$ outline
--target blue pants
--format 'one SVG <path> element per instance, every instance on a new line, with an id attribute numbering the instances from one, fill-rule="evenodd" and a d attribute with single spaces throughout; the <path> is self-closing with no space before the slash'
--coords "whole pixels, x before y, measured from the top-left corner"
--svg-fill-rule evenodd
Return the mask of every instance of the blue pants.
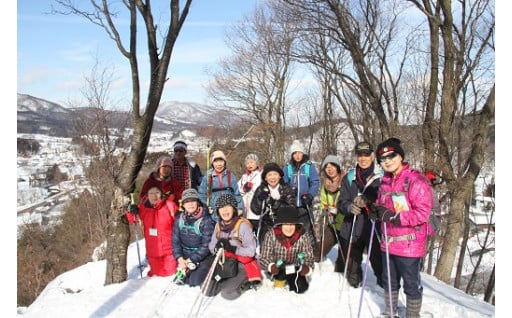
<path id="1" fill-rule="evenodd" d="M 404 293 L 411 299 L 417 299 L 422 297 L 423 288 L 421 284 L 421 278 L 420 271 L 422 266 L 423 258 L 417 258 L 403 257 L 389 254 L 389 270 L 391 278 L 391 291 L 398 291 L 400 288 L 400 282 L 403 278 L 403 283 Z M 384 289 L 388 291 L 388 275 L 386 258 L 386 254 L 383 250 L 382 253 L 383 274 L 382 276 Z"/>

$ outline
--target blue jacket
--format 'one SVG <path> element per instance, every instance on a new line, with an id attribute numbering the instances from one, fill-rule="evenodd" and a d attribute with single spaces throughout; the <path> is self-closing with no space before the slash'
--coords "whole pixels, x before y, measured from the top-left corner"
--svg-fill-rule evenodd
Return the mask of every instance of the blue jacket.
<path id="1" fill-rule="evenodd" d="M 173 233 L 172 237 L 173 255 L 177 261 L 180 256 L 185 259 L 190 258 L 193 262 L 198 263 L 204 260 L 210 253 L 208 246 L 214 231 L 215 224 L 206 209 L 201 208 L 201 212 L 194 217 L 189 216 L 186 212 L 181 212 L 177 217 L 174 223 Z"/>
<path id="2" fill-rule="evenodd" d="M 297 166 L 293 161 L 293 157 L 283 168 L 284 177 L 283 178 L 284 182 L 292 187 L 296 194 L 296 206 L 300 207 L 305 205 L 301 201 L 301 196 L 304 194 L 310 194 L 314 198 L 318 194 L 320 186 L 320 179 L 318 173 L 314 164 L 310 161 L 308 156 L 305 153 L 302 160 Z M 292 175 L 288 175 L 290 169 Z"/>
<path id="3" fill-rule="evenodd" d="M 204 175 L 200 187 L 199 185 L 198 193 L 200 198 L 203 203 L 208 203 L 209 210 L 213 220 L 218 223 L 218 216 L 215 210 L 215 202 L 220 195 L 229 193 L 233 194 L 237 201 L 237 210 L 243 211 L 244 209 L 243 200 L 238 187 L 238 181 L 234 173 L 226 169 L 222 172 L 220 177 L 215 173 L 213 168 L 209 168 L 208 172 Z M 232 175 L 228 179 L 228 171 Z M 207 200 L 209 196 L 209 201 Z"/>

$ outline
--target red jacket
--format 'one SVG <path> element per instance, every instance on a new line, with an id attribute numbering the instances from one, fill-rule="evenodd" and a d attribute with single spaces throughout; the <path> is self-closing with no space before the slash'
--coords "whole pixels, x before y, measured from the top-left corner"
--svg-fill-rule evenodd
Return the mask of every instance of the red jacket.
<path id="1" fill-rule="evenodd" d="M 172 231 L 175 218 L 175 214 L 177 210 L 177 206 L 174 202 L 167 200 L 165 201 L 159 200 L 153 208 L 147 199 L 143 203 L 139 204 L 139 216 L 143 224 L 146 249 L 146 253 L 148 257 L 159 257 L 167 255 L 172 255 L 172 246 L 171 242 L 172 238 Z"/>
<path id="2" fill-rule="evenodd" d="M 156 185 L 162 190 L 162 194 L 169 200 L 177 202 L 181 199 L 183 190 L 184 190 L 180 183 L 174 177 L 169 177 L 161 181 L 157 176 L 156 172 L 152 172 L 145 181 L 141 189 L 140 196 L 140 202 L 144 202 L 147 197 L 147 192 L 151 187 Z"/>

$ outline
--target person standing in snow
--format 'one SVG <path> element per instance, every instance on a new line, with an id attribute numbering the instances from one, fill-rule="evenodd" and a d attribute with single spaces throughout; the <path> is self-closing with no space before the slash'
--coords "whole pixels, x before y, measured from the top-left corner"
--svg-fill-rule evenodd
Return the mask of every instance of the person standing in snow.
<path id="1" fill-rule="evenodd" d="M 173 254 L 171 242 L 172 236 L 172 232 L 175 218 L 175 214 L 178 208 L 174 201 L 162 199 L 162 189 L 157 185 L 152 185 L 147 191 L 147 198 L 142 201 L 138 206 L 134 204 L 129 206 L 129 211 L 126 215 L 130 223 L 138 222 L 137 217 L 142 222 L 145 241 L 146 255 L 150 269 L 147 276 L 170 276 L 176 273 L 177 264 Z"/>
<path id="2" fill-rule="evenodd" d="M 208 245 L 214 230 L 215 224 L 207 210 L 200 200 L 197 191 L 191 187 L 183 192 L 182 201 L 183 212 L 177 215 L 174 225 L 172 238 L 173 254 L 178 263 L 178 270 L 183 271 L 187 275 L 180 281 L 191 286 L 197 286 L 201 285 L 205 278 L 209 269 L 211 261 L 211 254 Z"/>
<path id="3" fill-rule="evenodd" d="M 341 183 L 344 173 L 341 167 L 341 163 L 338 157 L 334 155 L 327 155 L 322 162 L 322 173 L 324 177 L 320 192 L 319 220 L 316 225 L 319 231 L 319 241 L 315 247 L 315 262 L 322 262 L 332 248 L 338 243 L 337 239 L 337 235 L 344 217 L 343 213 L 338 213 L 337 206 L 341 192 Z M 335 264 L 335 271 L 339 271 L 340 268 L 344 268 L 344 257 L 342 253 L 341 246 L 338 246 L 338 255 Z"/>
<path id="4" fill-rule="evenodd" d="M 219 219 L 209 244 L 209 248 L 212 254 L 216 254 L 223 247 L 224 260 L 230 259 L 236 261 L 237 272 L 231 277 L 221 277 L 218 281 L 215 272 L 210 283 L 210 287 L 207 291 L 207 296 L 212 296 L 216 295 L 220 292 L 222 297 L 229 300 L 236 299 L 246 290 L 257 287 L 261 282 L 262 278 L 260 267 L 256 259 L 256 242 L 251 223 L 237 213 L 237 202 L 235 198 L 232 194 L 221 194 L 216 201 L 216 209 Z"/>
<path id="5" fill-rule="evenodd" d="M 184 190 L 191 188 L 198 189 L 203 177 L 200 167 L 195 161 L 191 159 L 186 157 L 187 151 L 187 144 L 183 141 L 176 141 L 173 146 L 174 155 L 172 159 L 172 175 L 180 184 Z"/>
<path id="6" fill-rule="evenodd" d="M 284 183 L 288 184 L 295 192 L 295 204 L 299 209 L 302 221 L 307 231 L 311 231 L 314 239 L 314 232 L 313 224 L 311 224 L 313 201 L 319 190 L 320 184 L 320 179 L 318 173 L 314 164 L 310 161 L 309 156 L 305 154 L 304 146 L 302 144 L 299 140 L 294 140 L 290 148 L 290 160 L 283 168 L 283 177 Z M 316 243 L 313 238 L 312 243 L 313 247 Z"/>
<path id="7" fill-rule="evenodd" d="M 244 161 L 246 169 L 245 173 L 241 176 L 238 182 L 238 187 L 243 200 L 244 209 L 243 216 L 249 220 L 253 226 L 253 228 L 256 232 L 258 225 L 259 215 L 256 215 L 251 209 L 251 202 L 255 191 L 261 183 L 261 174 L 262 172 L 259 165 L 259 157 L 255 154 L 251 153 L 246 156 Z"/>
<path id="8" fill-rule="evenodd" d="M 405 154 L 399 138 L 389 138 L 377 146 L 377 159 L 385 172 L 379 189 L 376 204 L 370 204 L 371 218 L 382 222 L 381 226 L 383 238 L 380 244 L 384 269 L 389 267 L 389 273 L 385 272 L 383 276 L 384 292 L 386 306 L 385 313 L 389 316 L 391 312 L 396 313 L 400 286 L 400 281 L 403 280 L 403 288 L 406 295 L 406 316 L 410 318 L 419 318 L 422 304 L 423 288 L 420 275 L 423 259 L 426 253 L 426 247 L 430 223 L 429 218 L 434 202 L 433 190 L 425 176 L 418 171 L 411 169 L 408 163 L 404 162 Z M 392 302 L 390 306 L 388 289 L 390 289 Z M 389 265 L 387 261 L 389 256 Z"/>
<path id="9" fill-rule="evenodd" d="M 214 213 L 217 199 L 221 194 L 231 194 L 236 198 L 237 204 L 237 214 L 242 216 L 244 207 L 238 186 L 238 182 L 234 173 L 227 169 L 227 160 L 225 155 L 222 151 L 218 150 L 212 153 L 210 158 L 211 165 L 208 169 L 207 173 L 203 178 L 198 190 L 199 196 L 202 202 L 206 204 L 212 217 L 215 222 L 218 222 L 218 215 Z"/>
<path id="10" fill-rule="evenodd" d="M 293 190 L 289 185 L 284 183 L 283 178 L 283 172 L 280 166 L 274 162 L 265 164 L 261 175 L 262 181 L 260 185 L 255 191 L 251 204 L 251 210 L 260 217 L 258 225 L 256 230 L 258 242 L 261 242 L 266 232 L 272 229 L 274 225 L 278 209 L 282 206 L 295 206 L 295 194 Z"/>
<path id="11" fill-rule="evenodd" d="M 176 178 L 172 177 L 172 160 L 170 156 L 165 155 L 158 158 L 156 164 L 156 170 L 150 173 L 150 174 L 143 184 L 140 194 L 140 201 L 142 202 L 146 199 L 147 191 L 153 186 L 158 186 L 162 191 L 162 200 L 169 200 L 178 203 L 181 198 L 182 193 L 184 189 L 177 180 Z"/>
<path id="12" fill-rule="evenodd" d="M 375 154 L 372 146 L 367 140 L 356 144 L 354 151 L 357 158 L 357 162 L 356 167 L 348 170 L 347 174 L 343 177 L 342 181 L 340 198 L 338 202 L 338 210 L 345 215 L 341 226 L 340 237 L 343 254 L 348 259 L 347 272 L 344 273 L 350 285 L 355 288 L 359 288 L 363 280 L 362 264 L 363 254 L 365 250 L 369 250 L 370 246 L 372 222 L 369 217 L 366 202 L 375 202 L 383 173 L 381 169 L 375 160 Z M 378 242 L 377 233 L 380 223 L 377 221 L 372 242 L 371 252 L 368 257 L 377 281 L 378 286 L 382 286 L 382 262 Z M 336 267 L 336 272 L 343 272 L 344 269 Z M 348 254 L 350 248 L 350 254 Z"/>
<path id="13" fill-rule="evenodd" d="M 288 283 L 289 290 L 298 293 L 303 293 L 308 290 L 309 284 L 307 277 L 312 274 L 314 267 L 314 257 L 313 248 L 310 243 L 312 238 L 310 233 L 305 230 L 303 224 L 298 217 L 297 207 L 292 206 L 282 206 L 278 210 L 276 223 L 274 228 L 266 233 L 261 248 L 260 263 L 261 267 L 268 271 L 273 278 L 275 288 L 282 288 Z"/>

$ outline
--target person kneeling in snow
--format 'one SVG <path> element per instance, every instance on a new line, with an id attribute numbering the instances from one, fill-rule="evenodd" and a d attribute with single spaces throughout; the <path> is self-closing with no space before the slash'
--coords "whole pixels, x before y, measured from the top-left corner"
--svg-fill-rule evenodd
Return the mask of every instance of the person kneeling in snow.
<path id="1" fill-rule="evenodd" d="M 268 231 L 265 236 L 261 247 L 260 264 L 263 268 L 267 269 L 274 279 L 274 287 L 284 287 L 288 282 L 289 290 L 298 293 L 303 293 L 308 289 L 309 285 L 307 277 L 311 275 L 314 267 L 314 257 L 313 248 L 311 244 L 312 238 L 311 233 L 305 229 L 298 216 L 297 208 L 292 206 L 283 206 L 278 209 L 276 223 L 272 231 Z"/>
<path id="2" fill-rule="evenodd" d="M 233 271 L 228 273 L 225 271 L 215 271 L 206 292 L 207 296 L 213 296 L 221 292 L 221 296 L 226 299 L 231 300 L 238 298 L 243 292 L 251 288 L 255 289 L 261 282 L 262 278 L 261 269 L 256 259 L 256 239 L 250 222 L 237 214 L 237 201 L 234 195 L 230 194 L 222 194 L 217 199 L 215 205 L 219 220 L 216 226 L 209 245 L 210 251 L 214 254 L 219 252 L 224 254 L 221 263 L 228 268 L 228 262 L 233 262 Z"/>

